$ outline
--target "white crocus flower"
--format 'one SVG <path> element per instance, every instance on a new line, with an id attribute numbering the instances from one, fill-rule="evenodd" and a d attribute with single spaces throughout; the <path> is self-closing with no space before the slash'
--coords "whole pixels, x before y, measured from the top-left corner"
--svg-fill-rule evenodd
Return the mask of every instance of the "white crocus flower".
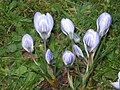
<path id="1" fill-rule="evenodd" d="M 64 19 L 64 17 L 61 21 L 61 29 L 63 33 L 71 39 L 73 39 L 74 35 L 74 26 L 73 22 L 69 19 L 68 18 Z"/>
<path id="2" fill-rule="evenodd" d="M 42 14 L 38 12 L 36 12 L 34 16 L 34 25 L 36 30 L 39 34 L 43 40 L 45 40 L 50 37 L 51 31 L 53 27 L 54 23 L 52 16 L 48 13 L 45 14 L 47 15 L 43 14 Z"/>
<path id="3" fill-rule="evenodd" d="M 74 54 L 70 51 L 65 51 L 62 56 L 63 61 L 66 66 L 71 66 L 75 60 L 75 58 Z"/>
<path id="4" fill-rule="evenodd" d="M 102 13 L 98 18 L 96 24 L 97 22 L 97 30 L 100 36 L 101 37 L 105 35 L 108 31 L 112 21 L 112 19 L 111 15 L 106 12 Z"/>
<path id="5" fill-rule="evenodd" d="M 22 46 L 27 52 L 32 53 L 34 49 L 33 48 L 33 41 L 32 37 L 28 34 L 25 34 L 22 38 Z"/>
<path id="6" fill-rule="evenodd" d="M 93 29 L 89 29 L 85 34 L 83 38 L 84 45 L 85 49 L 86 52 L 88 57 L 89 57 L 89 53 L 93 52 L 94 53 L 97 48 L 98 44 L 99 46 L 100 39 L 99 34 L 95 31 Z"/>

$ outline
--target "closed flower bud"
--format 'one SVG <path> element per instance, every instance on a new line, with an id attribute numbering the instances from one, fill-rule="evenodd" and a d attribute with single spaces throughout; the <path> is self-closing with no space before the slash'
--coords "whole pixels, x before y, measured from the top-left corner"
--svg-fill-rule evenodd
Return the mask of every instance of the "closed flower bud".
<path id="1" fill-rule="evenodd" d="M 77 56 L 78 57 L 84 57 L 82 51 L 77 45 L 73 45 L 74 52 Z"/>
<path id="2" fill-rule="evenodd" d="M 65 65 L 70 66 L 72 65 L 75 60 L 75 58 L 74 54 L 70 51 L 65 51 L 62 56 L 63 61 Z"/>
<path id="3" fill-rule="evenodd" d="M 50 49 L 49 49 L 46 51 L 45 58 L 48 64 L 51 64 L 52 58 L 53 60 L 53 55 Z"/>
<path id="4" fill-rule="evenodd" d="M 80 39 L 77 35 L 77 34 L 74 33 L 74 39 L 75 43 L 80 43 Z"/>
<path id="5" fill-rule="evenodd" d="M 22 39 L 22 46 L 27 52 L 32 53 L 34 49 L 33 48 L 33 41 L 32 37 L 28 34 L 25 34 Z"/>
<path id="6" fill-rule="evenodd" d="M 42 14 L 38 12 L 36 12 L 34 16 L 34 25 L 36 30 L 44 41 L 45 39 L 46 41 L 47 37 L 48 39 L 51 33 L 52 27 L 53 29 L 54 22 L 52 16 L 48 13 L 45 14 L 47 15 L 43 14 Z"/>
<path id="7" fill-rule="evenodd" d="M 89 53 L 94 52 L 94 51 L 97 47 L 99 45 L 100 39 L 99 34 L 95 31 L 93 29 L 89 29 L 85 34 L 83 38 L 84 45 L 85 49 L 86 52 L 88 57 L 89 57 Z"/>
<path id="8" fill-rule="evenodd" d="M 61 21 L 61 28 L 62 32 L 66 35 L 71 39 L 73 39 L 74 35 L 74 26 L 73 22 L 69 19 L 68 18 L 64 19 L 64 17 Z"/>
<path id="9" fill-rule="evenodd" d="M 106 12 L 103 13 L 98 17 L 97 22 L 97 30 L 100 36 L 101 37 L 105 35 L 108 31 L 112 21 L 112 19 L 111 15 Z"/>

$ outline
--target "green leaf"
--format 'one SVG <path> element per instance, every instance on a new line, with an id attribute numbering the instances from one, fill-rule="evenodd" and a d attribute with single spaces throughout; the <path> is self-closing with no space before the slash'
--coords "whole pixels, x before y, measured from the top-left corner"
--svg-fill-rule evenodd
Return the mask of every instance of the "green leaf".
<path id="1" fill-rule="evenodd" d="M 7 46 L 7 52 L 15 52 L 17 50 L 17 46 L 14 44 L 9 44 L 11 45 Z"/>
<path id="2" fill-rule="evenodd" d="M 12 39 L 15 41 L 21 41 L 21 36 L 14 36 Z"/>
<path id="3" fill-rule="evenodd" d="M 4 55 L 6 53 L 6 49 L 4 48 L 0 48 L 0 56 Z"/>
<path id="4" fill-rule="evenodd" d="M 30 72 L 29 71 L 28 76 L 26 81 L 30 81 L 34 80 L 34 79 L 36 75 L 34 72 Z"/>
<path id="5" fill-rule="evenodd" d="M 15 73 L 17 76 L 21 76 L 23 74 L 27 72 L 27 67 L 23 66 L 20 66 L 15 72 Z"/>
<path id="6" fill-rule="evenodd" d="M 9 10 L 10 10 L 16 7 L 17 5 L 17 1 L 12 1 L 9 6 Z"/>
<path id="7" fill-rule="evenodd" d="M 72 77 L 71 75 L 70 77 L 69 70 L 67 74 L 68 74 L 68 79 L 70 87 L 74 90 L 73 82 Z"/>
<path id="8" fill-rule="evenodd" d="M 2 71 L 7 75 L 10 71 L 8 67 L 4 67 L 6 68 L 1 68 L 1 72 Z"/>
<path id="9" fill-rule="evenodd" d="M 52 78 L 53 79 L 55 79 L 55 77 L 53 73 L 53 70 L 51 66 L 47 65 L 47 69 L 48 73 Z"/>
<path id="10" fill-rule="evenodd" d="M 32 21 L 32 19 L 28 18 L 21 18 L 20 21 L 22 22 L 31 23 Z"/>

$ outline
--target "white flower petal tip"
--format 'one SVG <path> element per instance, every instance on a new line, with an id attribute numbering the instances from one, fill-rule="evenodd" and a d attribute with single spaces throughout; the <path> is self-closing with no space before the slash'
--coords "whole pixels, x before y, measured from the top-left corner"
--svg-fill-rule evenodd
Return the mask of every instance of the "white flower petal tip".
<path id="1" fill-rule="evenodd" d="M 45 58 L 48 64 L 51 64 L 52 58 L 53 60 L 53 55 L 50 49 L 49 49 L 46 51 Z"/>
<path id="2" fill-rule="evenodd" d="M 102 13 L 98 18 L 96 24 L 97 22 L 97 30 L 100 36 L 101 37 L 102 37 L 107 33 L 112 22 L 112 18 L 111 15 L 106 12 Z"/>
<path id="3" fill-rule="evenodd" d="M 120 83 L 118 82 L 112 82 L 111 85 L 118 90 L 120 90 L 120 84 L 119 86 Z"/>
<path id="4" fill-rule="evenodd" d="M 76 54 L 77 57 L 84 57 L 84 56 L 81 49 L 76 45 L 73 45 L 73 49 L 75 54 Z"/>
<path id="5" fill-rule="evenodd" d="M 44 14 L 42 14 L 38 12 L 36 12 L 34 16 L 34 26 L 37 32 L 38 32 L 42 39 L 46 40 L 46 39 L 50 37 L 51 31 L 54 25 L 54 21 L 52 17 L 49 13 L 46 13 L 46 15 Z"/>
<path id="6" fill-rule="evenodd" d="M 65 20 L 64 17 L 61 21 L 61 29 L 63 33 L 71 39 L 73 39 L 74 35 L 74 28 L 75 28 L 73 23 L 70 19 L 66 18 Z"/>
<path id="7" fill-rule="evenodd" d="M 88 57 L 89 57 L 89 53 L 94 52 L 96 51 L 94 50 L 96 50 L 98 45 L 99 45 L 100 40 L 100 36 L 99 36 L 98 32 L 94 31 L 93 29 L 89 29 L 85 34 L 83 38 L 84 45 L 85 49 L 86 52 Z"/>
<path id="8" fill-rule="evenodd" d="M 32 53 L 34 51 L 33 46 L 33 41 L 32 37 L 28 34 L 25 34 L 22 38 L 22 46 L 27 52 Z"/>
<path id="9" fill-rule="evenodd" d="M 62 56 L 63 61 L 66 66 L 70 66 L 74 63 L 75 59 L 75 58 L 74 54 L 70 51 L 65 51 Z"/>
<path id="10" fill-rule="evenodd" d="M 119 71 L 118 75 L 119 81 L 120 79 L 120 73 Z"/>
<path id="11" fill-rule="evenodd" d="M 74 42 L 76 43 L 80 43 L 80 39 L 77 34 L 74 33 Z"/>

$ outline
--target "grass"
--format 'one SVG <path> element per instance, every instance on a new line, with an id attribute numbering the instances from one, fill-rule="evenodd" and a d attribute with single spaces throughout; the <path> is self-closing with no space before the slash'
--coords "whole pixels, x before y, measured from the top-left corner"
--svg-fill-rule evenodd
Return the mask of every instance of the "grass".
<path id="1" fill-rule="evenodd" d="M 22 36 L 27 33 L 28 33 L 33 37 L 34 41 L 34 47 L 35 49 L 34 56 L 36 56 L 38 63 L 42 63 L 42 68 L 47 74 L 46 69 L 46 64 L 43 52 L 43 42 L 35 30 L 33 22 L 33 17 L 35 13 L 35 12 L 40 11 L 38 12 L 44 13 L 48 12 L 53 16 L 55 23 L 55 24 L 50 37 L 47 42 L 47 48 L 49 48 L 52 50 L 54 57 L 54 66 L 55 76 L 59 76 L 64 69 L 61 55 L 65 50 L 66 49 L 70 49 L 69 44 L 66 37 L 61 31 L 60 26 L 60 22 L 62 18 L 70 18 L 74 23 L 76 28 L 75 31 L 79 36 L 81 39 L 81 43 L 83 37 L 85 33 L 89 28 L 94 28 L 92 29 L 96 30 L 96 21 L 98 17 L 101 13 L 105 11 L 111 14 L 111 15 L 113 19 L 112 24 L 109 31 L 106 36 L 105 42 L 103 42 L 103 46 L 102 46 L 96 59 L 99 59 L 100 62 L 98 62 L 95 69 L 94 70 L 94 87 L 93 87 L 95 90 L 99 88 L 102 90 L 115 90 L 110 86 L 110 82 L 116 81 L 117 79 L 117 74 L 120 70 L 120 36 L 120 32 L 119 28 L 120 24 L 119 22 L 120 18 L 120 4 L 119 0 L 57 0 L 59 1 L 53 0 L 18 0 L 20 1 L 14 0 L 1 0 L 0 3 L 0 39 L 1 37 L 0 44 L 0 86 L 1 90 L 31 90 L 33 89 L 38 90 L 42 87 L 49 87 L 49 85 L 45 83 L 48 83 L 46 82 L 42 82 L 45 80 L 44 75 L 42 75 L 39 69 L 29 57 L 27 56 L 22 48 L 21 43 Z M 59 86 L 58 84 L 58 89 L 63 90 L 68 90 L 70 89 L 68 85 L 64 84 L 62 84 L 66 82 L 61 80 L 61 84 Z M 74 79 L 74 83 L 76 86 L 76 89 L 78 89 L 77 87 L 80 84 L 78 79 Z M 83 44 L 79 45 L 83 51 L 84 53 L 84 48 Z M 48 85 L 46 86 L 43 85 Z"/>

